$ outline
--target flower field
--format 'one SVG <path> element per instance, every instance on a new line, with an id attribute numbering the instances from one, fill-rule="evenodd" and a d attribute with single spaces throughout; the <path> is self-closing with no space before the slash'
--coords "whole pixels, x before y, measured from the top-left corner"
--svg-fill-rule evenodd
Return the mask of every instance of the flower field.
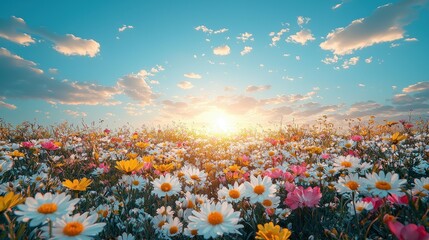
<path id="1" fill-rule="evenodd" d="M 91 125 L 77 126 L 62 124 L 47 128 L 26 122 L 15 127 L 0 123 L 0 239 L 256 239 L 429 239 L 429 124 L 423 121 L 417 122 L 404 121 L 376 123 L 372 117 L 368 121 L 350 120 L 348 129 L 338 130 L 323 117 L 310 127 L 287 126 L 273 130 L 244 130 L 228 134 L 209 134 L 180 126 L 160 128 L 143 128 L 132 130 L 128 128 L 106 129 Z"/>

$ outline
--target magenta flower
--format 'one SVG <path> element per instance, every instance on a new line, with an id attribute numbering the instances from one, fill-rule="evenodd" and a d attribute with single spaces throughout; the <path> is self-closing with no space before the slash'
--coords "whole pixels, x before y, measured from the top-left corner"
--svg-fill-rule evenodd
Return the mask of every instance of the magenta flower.
<path id="1" fill-rule="evenodd" d="M 22 146 L 25 148 L 31 148 L 35 145 L 31 142 L 27 141 L 28 142 L 22 142 Z"/>
<path id="2" fill-rule="evenodd" d="M 49 141 L 47 142 L 41 143 L 42 148 L 46 149 L 47 150 L 57 150 L 58 148 L 59 147 L 52 142 L 53 141 Z"/>
<path id="3" fill-rule="evenodd" d="M 363 140 L 363 137 L 359 135 L 353 135 L 351 138 L 353 141 L 358 142 Z"/>
<path id="4" fill-rule="evenodd" d="M 394 221 L 388 221 L 387 224 L 391 232 L 400 240 L 429 240 L 429 234 L 425 229 L 423 226 L 418 226 L 414 224 L 409 224 L 405 226 L 401 223 L 397 221 L 393 220 Z"/>
<path id="5" fill-rule="evenodd" d="M 301 186 L 299 186 L 299 187 L 292 191 L 287 194 L 287 198 L 285 200 L 285 204 L 286 204 L 293 210 L 299 207 L 299 208 L 308 207 L 315 207 L 319 202 L 322 196 L 321 192 L 319 187 L 315 187 L 313 188 L 309 187 L 305 189 Z"/>

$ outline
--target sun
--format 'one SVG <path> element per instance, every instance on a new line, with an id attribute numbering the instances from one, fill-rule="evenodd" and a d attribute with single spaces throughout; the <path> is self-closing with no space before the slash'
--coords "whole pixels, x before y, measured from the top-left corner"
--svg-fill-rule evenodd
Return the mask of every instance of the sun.
<path id="1" fill-rule="evenodd" d="M 230 121 L 224 116 L 220 116 L 216 118 L 214 122 L 214 128 L 216 132 L 224 132 L 222 133 L 230 132 L 232 130 L 232 126 Z"/>
<path id="2" fill-rule="evenodd" d="M 204 120 L 208 125 L 208 132 L 215 134 L 219 134 L 224 135 L 235 132 L 234 120 L 231 116 L 227 114 L 223 111 L 217 110 L 215 110 L 210 112 L 204 116 Z"/>

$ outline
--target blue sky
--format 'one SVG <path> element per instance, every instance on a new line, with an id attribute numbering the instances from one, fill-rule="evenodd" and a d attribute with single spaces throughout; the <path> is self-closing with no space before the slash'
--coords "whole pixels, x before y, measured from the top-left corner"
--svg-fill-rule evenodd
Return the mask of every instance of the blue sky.
<path id="1" fill-rule="evenodd" d="M 7 122 L 15 124 L 28 120 L 44 124 L 51 124 L 66 121 L 74 123 L 100 121 L 113 127 L 129 123 L 133 126 L 163 124 L 174 122 L 209 123 L 220 117 L 237 125 L 278 123 L 283 117 L 284 123 L 313 121 L 322 115 L 328 115 L 332 121 L 343 122 L 345 118 L 367 117 L 373 115 L 380 119 L 406 119 L 411 112 L 414 118 L 421 117 L 427 118 L 429 114 L 429 80 L 426 56 L 429 51 L 429 34 L 427 30 L 429 17 L 428 0 L 383 1 L 375 0 L 331 1 L 65 1 L 5 1 L 0 11 L 0 116 Z"/>

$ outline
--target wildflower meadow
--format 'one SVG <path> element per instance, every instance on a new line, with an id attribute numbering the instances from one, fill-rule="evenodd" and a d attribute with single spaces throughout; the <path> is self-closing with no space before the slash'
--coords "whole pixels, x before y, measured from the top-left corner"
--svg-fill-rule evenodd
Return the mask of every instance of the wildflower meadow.
<path id="1" fill-rule="evenodd" d="M 94 125 L 73 125 L 65 123 L 47 127 L 28 122 L 15 126 L 1 122 L 0 131 L 0 239 L 244 239 L 284 240 L 289 239 L 378 239 L 429 240 L 428 196 L 429 192 L 429 126 L 427 121 L 377 121 L 372 117 L 367 120 L 348 120 L 348 127 L 338 129 L 323 116 L 311 126 L 288 125 L 269 129 L 245 129 L 225 134 L 212 134 L 177 124 L 158 128 L 144 127 L 133 129 L 126 127 L 110 129 Z"/>

